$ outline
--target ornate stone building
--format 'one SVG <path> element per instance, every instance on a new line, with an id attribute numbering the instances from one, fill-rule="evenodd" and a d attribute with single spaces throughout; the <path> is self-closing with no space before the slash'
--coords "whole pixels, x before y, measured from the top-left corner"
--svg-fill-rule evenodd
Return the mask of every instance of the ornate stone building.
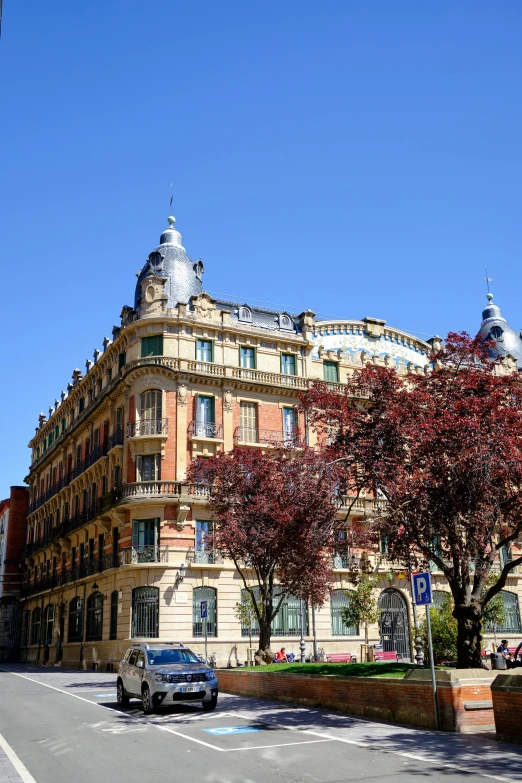
<path id="1" fill-rule="evenodd" d="M 307 440 L 310 436 L 297 411 L 298 393 L 318 378 L 342 384 L 350 373 L 368 361 L 426 372 L 430 345 L 377 319 L 318 321 L 309 309 L 297 314 L 215 299 L 203 291 L 203 263 L 190 261 L 171 217 L 168 226 L 138 276 L 134 306 L 123 307 L 120 324 L 86 364 L 85 373 L 75 368 L 68 386 L 41 420 L 30 445 L 32 452 L 27 544 L 24 551 L 25 599 L 22 632 L 22 659 L 114 668 L 133 638 L 180 639 L 201 654 L 204 648 L 200 602 L 207 599 L 209 650 L 221 665 L 246 661 L 250 629 L 241 626 L 234 610 L 241 597 L 241 581 L 233 566 L 207 547 L 206 534 L 212 523 L 206 508 L 206 488 L 186 483 L 186 470 L 192 459 L 243 443 L 266 449 L 299 429 Z M 373 629 L 373 639 L 409 657 L 412 617 L 408 579 L 382 556 L 378 564 L 382 575 L 381 624 Z M 324 608 L 304 611 L 306 646 L 311 650 L 314 631 L 318 646 L 333 652 L 358 651 L 362 639 L 357 628 L 345 628 L 340 616 L 350 563 L 338 557 L 333 563 L 335 590 Z M 301 629 L 299 600 L 287 599 L 274 625 L 274 643 L 297 651 Z M 376 512 L 382 500 L 361 497 L 351 512 L 361 518 Z"/>

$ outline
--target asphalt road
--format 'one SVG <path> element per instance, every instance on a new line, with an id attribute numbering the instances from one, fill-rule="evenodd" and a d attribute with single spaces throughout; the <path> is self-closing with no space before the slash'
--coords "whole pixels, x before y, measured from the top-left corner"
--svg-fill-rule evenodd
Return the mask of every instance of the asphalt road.
<path id="1" fill-rule="evenodd" d="M 275 780 L 284 783 L 346 783 L 350 781 L 405 783 L 422 780 L 452 783 L 474 780 L 522 781 L 522 748 L 498 743 L 492 737 L 452 735 L 357 719 L 343 714 L 221 694 L 217 711 L 204 714 L 198 706 L 168 708 L 146 718 L 135 700 L 123 711 L 116 704 L 115 675 L 12 665 L 1 671 L 0 733 L 37 783 L 70 783 L 154 781 L 158 783 L 267 783 Z"/>

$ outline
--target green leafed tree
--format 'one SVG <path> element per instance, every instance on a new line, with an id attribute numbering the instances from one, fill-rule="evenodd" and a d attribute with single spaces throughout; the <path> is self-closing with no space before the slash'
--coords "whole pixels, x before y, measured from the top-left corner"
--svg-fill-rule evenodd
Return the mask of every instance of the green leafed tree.
<path id="1" fill-rule="evenodd" d="M 345 592 L 349 599 L 348 605 L 342 608 L 340 613 L 343 621 L 347 626 L 364 626 L 365 636 L 365 644 L 368 645 L 369 633 L 368 634 L 369 625 L 378 622 L 380 612 L 379 612 L 375 589 L 380 581 L 380 577 L 375 574 L 361 573 L 353 576 L 354 589 Z"/>

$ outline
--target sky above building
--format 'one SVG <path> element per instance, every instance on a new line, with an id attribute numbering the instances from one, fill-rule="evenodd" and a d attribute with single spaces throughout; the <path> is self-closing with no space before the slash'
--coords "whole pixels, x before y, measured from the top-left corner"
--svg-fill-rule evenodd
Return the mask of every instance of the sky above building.
<path id="1" fill-rule="evenodd" d="M 377 317 L 425 339 L 451 330 L 477 332 L 485 299 L 484 266 L 488 267 L 496 302 L 513 328 L 520 329 L 522 156 L 521 49 L 522 4 L 517 0 L 420 3 L 415 0 L 243 2 L 102 0 L 81 3 L 68 0 L 4 0 L 0 58 L 1 111 L 0 246 L 3 274 L 2 328 L 3 334 L 1 497 L 28 473 L 28 444 L 41 411 L 47 413 L 77 367 L 82 368 L 118 321 L 122 305 L 133 303 L 135 275 L 167 226 L 171 181 L 174 213 L 189 256 L 205 264 L 204 289 L 216 294 L 293 310 L 313 309 L 320 317 Z"/>

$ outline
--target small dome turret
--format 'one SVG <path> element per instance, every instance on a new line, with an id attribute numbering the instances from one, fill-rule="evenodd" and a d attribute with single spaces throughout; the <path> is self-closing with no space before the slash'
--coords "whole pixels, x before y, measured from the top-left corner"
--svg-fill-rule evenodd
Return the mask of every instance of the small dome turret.
<path id="1" fill-rule="evenodd" d="M 493 303 L 493 294 L 488 292 L 487 297 L 488 303 L 482 313 L 482 321 L 479 333 L 485 339 L 495 343 L 490 352 L 492 357 L 511 355 L 516 360 L 517 368 L 522 370 L 522 340 L 521 335 L 511 328 L 504 317 L 502 317 L 501 309 Z"/>
<path id="2" fill-rule="evenodd" d="M 138 275 L 135 298 L 135 309 L 139 308 L 142 290 L 141 281 L 151 273 L 166 278 L 164 290 L 168 297 L 166 308 L 174 308 L 180 303 L 187 303 L 191 297 L 199 295 L 203 288 L 201 278 L 203 271 L 203 266 L 200 261 L 195 264 L 189 258 L 182 244 L 182 237 L 175 227 L 175 219 L 172 215 L 168 217 L 169 227 L 163 231 L 160 237 L 160 243 L 150 254 L 145 264 Z"/>

